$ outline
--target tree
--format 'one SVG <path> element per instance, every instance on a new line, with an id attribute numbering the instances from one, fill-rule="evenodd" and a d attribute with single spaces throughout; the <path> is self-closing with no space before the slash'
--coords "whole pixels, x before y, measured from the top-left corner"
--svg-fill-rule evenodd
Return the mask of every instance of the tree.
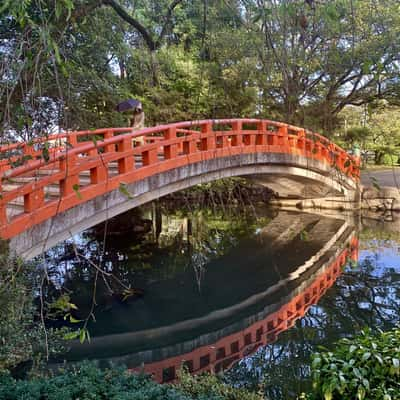
<path id="1" fill-rule="evenodd" d="M 265 106 L 277 109 L 283 118 L 289 122 L 304 124 L 311 127 L 321 127 L 327 132 L 331 131 L 335 125 L 337 114 L 348 104 L 359 105 L 366 104 L 378 98 L 382 98 L 393 89 L 393 84 L 398 81 L 399 44 L 395 38 L 399 36 L 398 3 L 392 0 L 385 0 L 381 2 L 372 2 L 365 0 L 342 0 L 315 2 L 307 2 L 300 0 L 286 0 L 278 2 L 267 0 L 242 1 L 246 9 L 245 22 L 249 27 L 263 37 L 264 46 L 259 53 L 264 79 L 260 84 Z"/>
<path id="2" fill-rule="evenodd" d="M 396 106 L 391 106 L 385 101 L 375 101 L 367 106 L 359 107 L 346 107 L 338 116 L 340 122 L 345 125 L 343 135 L 344 141 L 352 144 L 356 143 L 361 146 L 361 150 L 365 152 L 373 152 L 375 156 L 375 163 L 379 165 L 384 163 L 391 164 L 397 163 L 400 152 L 400 108 Z"/>

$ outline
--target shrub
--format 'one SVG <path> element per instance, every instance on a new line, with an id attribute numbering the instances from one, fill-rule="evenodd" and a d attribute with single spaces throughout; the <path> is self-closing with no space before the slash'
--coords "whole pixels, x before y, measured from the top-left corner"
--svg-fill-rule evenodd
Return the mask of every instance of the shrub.
<path id="1" fill-rule="evenodd" d="M 180 376 L 180 380 L 176 387 L 191 398 L 200 399 L 206 399 L 213 398 L 235 400 L 259 400 L 264 398 L 259 394 L 250 392 L 241 388 L 235 388 L 227 384 L 220 381 L 217 376 L 208 373 L 206 374 L 194 376 L 186 372 L 181 372 Z"/>
<path id="2" fill-rule="evenodd" d="M 37 320 L 37 312 L 34 302 L 34 290 L 31 277 L 33 267 L 16 259 L 10 258 L 5 249 L 0 249 L 0 256 L 0 368 L 0 372 L 11 371 L 16 374 L 29 372 L 30 368 L 37 368 L 48 354 L 52 355 L 62 350 L 60 339 L 64 332 L 50 329 L 45 333 L 41 325 Z"/>
<path id="3" fill-rule="evenodd" d="M 256 395 L 242 390 L 236 390 L 218 381 L 216 377 L 208 376 L 192 378 L 183 373 L 183 384 L 169 385 L 161 385 L 154 382 L 148 376 L 130 374 L 125 368 L 116 368 L 101 370 L 95 364 L 86 362 L 59 372 L 55 376 L 37 378 L 29 380 L 18 381 L 7 375 L 0 375 L 0 400 L 20 400 L 24 399 L 35 400 L 138 400 L 225 400 L 256 400 L 261 398 Z"/>
<path id="4" fill-rule="evenodd" d="M 369 330 L 365 330 L 358 336 L 352 339 L 343 339 L 339 341 L 334 351 L 330 352 L 316 353 L 313 357 L 312 365 L 314 388 L 314 394 L 317 399 L 322 398 L 326 400 L 337 399 L 381 399 L 385 400 L 400 399 L 400 328 L 374 335 Z"/>

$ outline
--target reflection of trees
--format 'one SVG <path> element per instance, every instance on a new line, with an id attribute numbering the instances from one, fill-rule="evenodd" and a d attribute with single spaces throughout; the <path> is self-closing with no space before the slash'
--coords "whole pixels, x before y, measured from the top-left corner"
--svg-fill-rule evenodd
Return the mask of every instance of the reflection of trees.
<path id="1" fill-rule="evenodd" d="M 355 267 L 348 267 L 333 287 L 329 289 L 318 305 L 311 307 L 307 315 L 297 322 L 294 327 L 280 336 L 277 342 L 260 349 L 253 355 L 241 362 L 226 374 L 227 380 L 255 388 L 260 384 L 264 385 L 267 396 L 272 399 L 285 399 L 294 398 L 302 391 L 306 391 L 309 384 L 309 371 L 310 355 L 321 345 L 329 347 L 341 337 L 357 333 L 362 327 L 381 328 L 386 329 L 392 327 L 400 321 L 400 269 L 380 266 L 379 253 L 371 253 L 366 257 Z M 397 248 L 397 244 L 392 242 L 392 247 Z"/>
<path id="2" fill-rule="evenodd" d="M 184 213 L 178 212 L 160 215 L 159 209 L 149 215 L 154 218 L 155 232 L 139 235 L 128 234 L 118 237 L 108 237 L 103 248 L 102 235 L 97 236 L 91 231 L 82 234 L 73 241 L 68 241 L 48 251 L 48 273 L 51 279 L 47 288 L 48 298 L 55 297 L 61 292 L 70 293 L 73 302 L 79 306 L 82 315 L 90 309 L 96 277 L 98 276 L 96 287 L 96 304 L 108 307 L 111 306 L 112 301 L 121 300 L 124 296 L 120 295 L 125 287 L 140 289 L 144 283 L 155 282 L 166 279 L 170 279 L 189 269 L 193 271 L 193 275 L 199 289 L 206 270 L 206 265 L 212 260 L 220 257 L 231 250 L 241 238 L 254 234 L 256 228 L 265 225 L 268 221 L 267 217 L 260 218 L 252 210 L 235 208 L 227 214 L 225 210 L 215 210 L 199 209 Z M 104 272 L 98 275 L 98 267 Z"/>

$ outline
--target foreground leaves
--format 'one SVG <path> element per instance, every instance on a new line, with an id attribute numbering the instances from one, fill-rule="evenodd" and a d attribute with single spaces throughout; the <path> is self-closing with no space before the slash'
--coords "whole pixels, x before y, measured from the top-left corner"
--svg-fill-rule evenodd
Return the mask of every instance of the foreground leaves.
<path id="1" fill-rule="evenodd" d="M 312 364 L 314 385 L 316 398 L 328 400 L 333 399 L 400 399 L 400 328 L 374 335 L 367 329 L 354 339 L 341 339 L 333 352 L 315 353 Z"/>

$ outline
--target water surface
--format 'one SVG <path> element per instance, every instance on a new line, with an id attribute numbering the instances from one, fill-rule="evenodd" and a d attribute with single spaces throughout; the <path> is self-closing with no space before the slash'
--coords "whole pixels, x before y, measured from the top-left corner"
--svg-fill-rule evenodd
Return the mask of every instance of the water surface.
<path id="1" fill-rule="evenodd" d="M 134 370 L 146 370 L 162 383 L 173 380 L 182 363 L 192 372 L 225 370 L 225 380 L 255 389 L 262 385 L 271 399 L 289 398 L 308 388 L 310 355 L 321 345 L 330 346 L 341 337 L 357 333 L 362 327 L 389 328 L 399 321 L 400 285 L 397 223 L 364 218 L 358 216 L 326 215 L 271 210 L 266 208 L 205 209 L 200 207 L 189 212 L 166 210 L 154 205 L 126 215 L 107 226 L 112 232 L 104 243 L 104 227 L 88 231 L 51 250 L 48 255 L 55 260 L 51 269 L 52 285 L 48 287 L 49 297 L 54 293 L 68 293 L 79 309 L 75 317 L 84 319 L 93 311 L 96 320 L 91 319 L 88 326 L 92 339 L 89 344 L 72 343 L 70 351 L 64 356 L 67 360 L 96 359 L 102 364 L 121 363 Z M 106 272 L 105 277 L 98 274 L 98 267 Z"/>

